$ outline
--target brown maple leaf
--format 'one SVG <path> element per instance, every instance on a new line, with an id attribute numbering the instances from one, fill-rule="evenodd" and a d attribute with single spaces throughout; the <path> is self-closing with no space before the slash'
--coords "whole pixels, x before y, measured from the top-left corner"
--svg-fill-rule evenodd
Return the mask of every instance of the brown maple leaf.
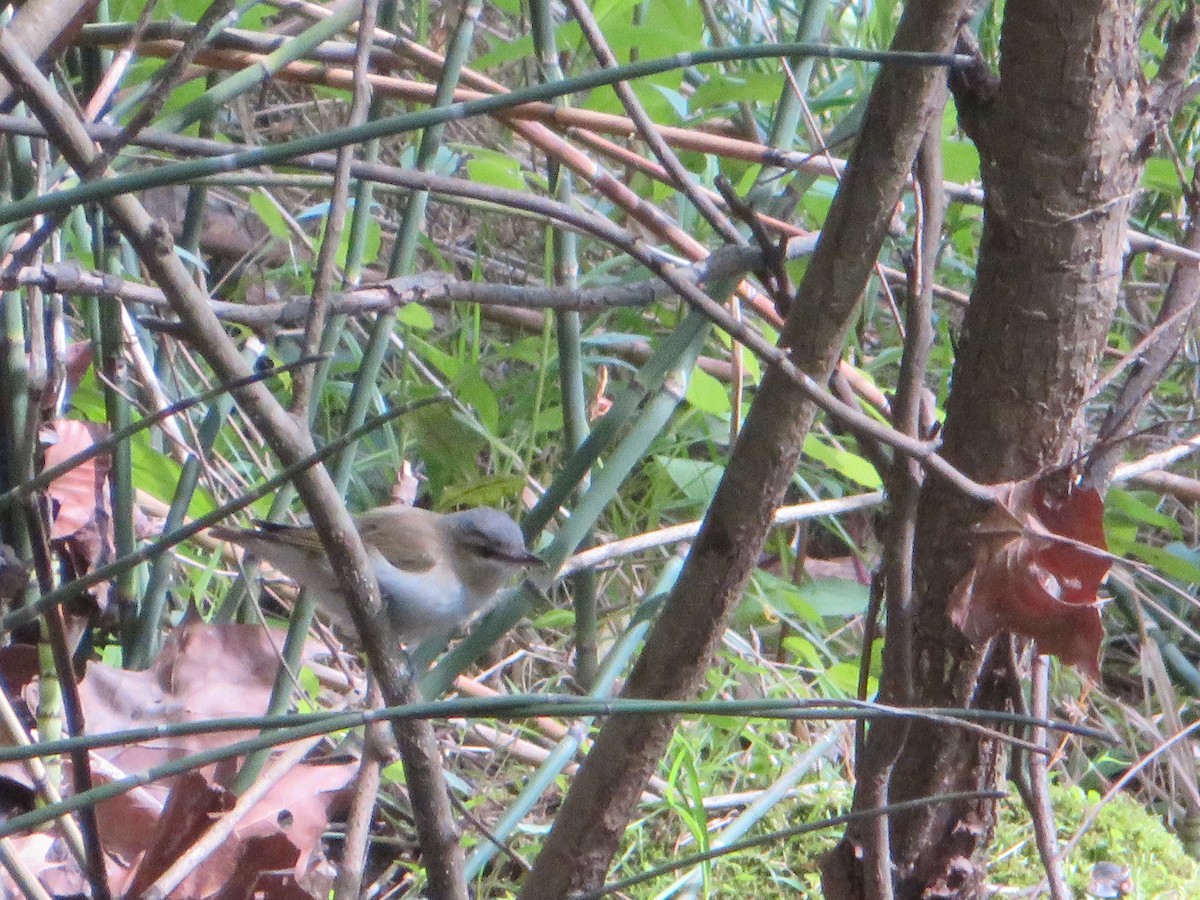
<path id="1" fill-rule="evenodd" d="M 1103 500 L 1095 489 L 1084 489 L 1073 483 L 1063 469 L 1036 478 L 996 485 L 997 500 L 974 529 L 975 564 L 955 589 L 950 602 L 950 618 L 971 642 L 978 645 L 1003 631 L 1034 639 L 1039 652 L 1057 655 L 1063 663 L 1076 666 L 1091 678 L 1100 681 L 1099 663 L 1103 632 L 1097 592 L 1111 564 L 1103 529 Z"/>

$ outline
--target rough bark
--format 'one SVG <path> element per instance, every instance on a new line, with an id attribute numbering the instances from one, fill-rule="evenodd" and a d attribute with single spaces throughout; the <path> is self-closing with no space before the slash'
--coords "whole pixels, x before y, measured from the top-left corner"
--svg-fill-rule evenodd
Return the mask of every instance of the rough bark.
<path id="1" fill-rule="evenodd" d="M 630 697 L 685 698 L 696 693 L 729 617 L 758 559 L 771 518 L 790 480 L 816 409 L 787 378 L 772 370 L 765 376 L 698 538 L 623 693 Z M 841 352 L 848 327 L 869 276 L 925 128 L 938 105 L 930 101 L 944 83 L 945 73 L 938 69 L 885 67 L 879 74 L 868 105 L 861 138 L 831 210 L 780 340 L 797 366 L 819 380 L 826 380 Z M 662 755 L 675 723 L 671 718 L 628 717 L 608 720 L 563 803 L 547 842 L 521 892 L 522 900 L 560 897 L 600 885 L 643 788 Z M 961 0 L 928 0 L 907 5 L 892 46 L 898 49 L 949 51 L 967 4 Z"/>
<path id="2" fill-rule="evenodd" d="M 1140 82 L 1135 3 L 1115 0 L 1063 3 L 1058 0 L 1010 0 L 1005 7 L 999 80 L 980 69 L 954 86 L 962 121 L 981 153 L 986 200 L 976 287 L 965 319 L 947 407 L 943 454 L 970 477 L 988 483 L 1027 477 L 1053 466 L 1078 450 L 1081 404 L 1109 330 L 1122 272 L 1127 217 L 1158 110 Z M 946 617 L 947 599 L 970 565 L 969 529 L 983 510 L 939 481 L 928 478 L 919 507 L 915 553 L 913 671 L 916 704 L 1005 709 L 1015 680 L 1008 640 L 1000 638 L 984 649 L 969 646 Z M 979 858 L 994 829 L 995 803 L 981 802 L 931 808 L 892 818 L 890 836 L 895 898 L 981 897 L 986 871 Z M 914 724 L 901 740 L 884 725 L 871 730 L 860 766 L 860 786 L 890 774 L 892 802 L 945 792 L 990 789 L 1003 781 L 1005 756 L 1002 745 L 962 731 Z M 853 827 L 822 865 L 826 895 L 837 900 L 878 896 L 863 856 L 871 838 L 866 827 Z M 898 663 L 899 647 L 885 650 L 885 669 Z"/>

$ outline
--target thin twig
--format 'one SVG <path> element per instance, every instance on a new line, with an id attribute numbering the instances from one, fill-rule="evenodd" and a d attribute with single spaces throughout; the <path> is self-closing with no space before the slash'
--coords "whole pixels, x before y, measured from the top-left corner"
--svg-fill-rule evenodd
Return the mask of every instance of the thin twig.
<path id="1" fill-rule="evenodd" d="M 1046 757 L 1041 754 L 1028 754 L 1030 798 L 1032 802 L 1029 811 L 1033 825 L 1035 841 L 1046 875 L 1051 900 L 1071 900 L 1072 896 L 1063 878 L 1062 857 L 1059 852 L 1054 815 L 1050 793 Z M 1048 711 L 1050 657 L 1035 653 L 1031 669 L 1032 715 L 1044 716 Z M 1046 730 L 1034 726 L 1030 738 L 1033 742 L 1044 745 L 1046 741 Z"/>
<path id="2" fill-rule="evenodd" d="M 638 135 L 649 147 L 669 175 L 672 184 L 696 209 L 725 240 L 736 246 L 746 245 L 746 241 L 730 221 L 705 194 L 694 190 L 692 177 L 660 134 L 656 125 L 646 112 L 629 83 L 623 80 L 615 82 L 612 86 L 637 130 Z M 580 0 L 566 0 L 601 66 L 615 69 L 619 64 L 588 5 Z"/>
<path id="3" fill-rule="evenodd" d="M 341 861 L 334 887 L 333 900 L 356 900 L 360 897 L 371 833 L 373 814 L 381 783 L 381 774 L 384 760 L 382 735 L 378 734 L 379 726 L 367 726 L 364 732 L 364 745 L 347 822 Z M 382 696 L 373 681 L 368 688 L 368 704 L 372 709 L 383 705 Z"/>
<path id="4" fill-rule="evenodd" d="M 583 569 L 605 564 L 619 558 L 643 552 L 647 550 L 691 540 L 699 534 L 703 520 L 697 520 L 610 542 L 578 553 L 568 560 L 556 574 L 556 578 L 565 578 Z M 885 499 L 883 492 L 873 492 L 846 497 L 781 507 L 775 513 L 774 522 L 776 526 L 827 516 L 838 515 L 882 505 Z"/>
<path id="5" fill-rule="evenodd" d="M 314 281 L 307 313 L 302 347 L 304 355 L 315 354 L 321 345 L 327 319 L 330 294 L 333 283 L 336 258 L 344 228 L 352 167 L 358 145 L 347 145 L 337 149 L 332 190 L 314 276 Z M 377 0 L 362 0 L 360 26 L 353 71 L 352 100 L 345 127 L 357 127 L 367 120 L 372 94 L 367 78 L 371 42 L 370 37 L 374 30 L 378 4 Z M 298 371 L 294 379 L 291 410 L 298 418 L 307 419 L 312 400 L 311 396 L 316 375 L 315 370 Z"/>

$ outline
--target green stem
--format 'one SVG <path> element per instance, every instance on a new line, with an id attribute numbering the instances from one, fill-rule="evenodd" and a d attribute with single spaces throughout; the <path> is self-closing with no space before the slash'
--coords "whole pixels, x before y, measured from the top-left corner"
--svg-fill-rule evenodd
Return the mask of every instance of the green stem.
<path id="1" fill-rule="evenodd" d="M 585 717 L 573 725 L 569 734 L 557 745 L 534 775 L 525 781 L 521 793 L 497 822 L 490 826 L 490 833 L 500 841 L 507 840 L 563 770 L 576 759 L 579 747 L 594 721 L 594 717 Z M 650 596 L 640 605 L 629 627 L 610 651 L 602 669 L 598 667 L 596 676 L 588 691 L 590 697 L 601 699 L 611 696 L 616 680 L 624 673 L 650 625 L 652 614 L 673 585 L 682 567 L 682 559 L 676 556 L 664 569 Z M 497 843 L 486 841 L 479 844 L 466 861 L 465 871 L 468 880 L 477 876 L 497 852 Z"/>
<path id="2" fill-rule="evenodd" d="M 631 388 L 615 403 L 609 417 L 621 407 L 620 417 L 632 422 L 628 435 L 622 440 L 593 479 L 558 532 L 551 546 L 541 554 L 550 572 L 555 572 L 583 541 L 628 476 L 644 459 L 651 442 L 659 435 L 683 397 L 694 364 L 711 328 L 704 316 L 692 310 L 642 370 L 645 388 Z M 455 677 L 484 653 L 531 609 L 539 596 L 525 588 L 488 615 L 420 681 L 424 696 L 438 696 L 450 687 Z M 614 428 L 597 428 L 567 463 L 537 507 L 522 522 L 527 535 L 539 533 L 560 503 L 546 498 L 569 496 L 597 460 L 599 452 L 615 434 Z"/>
<path id="3" fill-rule="evenodd" d="M 131 175 L 108 177 L 38 197 L 31 197 L 0 207 L 0 225 L 12 224 L 40 213 L 53 212 L 84 203 L 96 202 L 123 194 L 246 168 L 282 163 L 296 157 L 336 149 L 342 146 L 399 134 L 473 116 L 498 113 L 524 103 L 541 101 L 690 66 L 714 62 L 802 55 L 911 65 L 957 67 L 971 64 L 970 57 L 948 54 L 871 51 L 815 44 L 782 43 L 689 52 L 586 73 L 555 84 L 536 85 L 506 93 L 376 120 L 354 128 L 338 129 L 325 133 L 221 156 L 164 165 Z"/>
<path id="4" fill-rule="evenodd" d="M 346 416 L 347 427 L 354 427 L 365 415 L 372 398 L 378 390 L 378 381 L 392 336 L 396 317 L 389 313 L 380 315 L 375 321 L 351 395 Z M 481 0 L 468 0 L 448 50 L 442 76 L 434 100 L 434 111 L 453 105 L 453 96 L 471 48 L 476 20 L 482 9 Z M 424 225 L 428 191 L 411 191 L 402 217 L 388 267 L 388 278 L 411 273 L 414 264 L 419 236 Z M 423 133 L 414 168 L 422 173 L 429 170 L 442 144 L 440 123 L 431 123 Z M 334 475 L 335 483 L 342 485 L 347 481 L 354 462 L 355 448 L 351 445 L 338 461 Z"/>

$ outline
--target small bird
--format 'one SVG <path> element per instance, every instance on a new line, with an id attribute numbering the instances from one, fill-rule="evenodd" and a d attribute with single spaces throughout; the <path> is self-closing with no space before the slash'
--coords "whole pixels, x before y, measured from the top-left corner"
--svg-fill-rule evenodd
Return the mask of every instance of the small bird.
<path id="1" fill-rule="evenodd" d="M 404 644 L 415 644 L 431 636 L 447 633 L 493 602 L 514 576 L 525 567 L 543 564 L 540 558 L 527 550 L 518 524 L 499 510 L 483 507 L 445 514 L 399 504 L 374 509 L 354 518 L 378 580 L 384 608 Z M 343 593 L 315 531 L 310 527 L 259 522 L 255 529 L 209 528 L 211 536 L 240 545 L 316 595 L 317 603 L 339 627 L 353 629 Z"/>

